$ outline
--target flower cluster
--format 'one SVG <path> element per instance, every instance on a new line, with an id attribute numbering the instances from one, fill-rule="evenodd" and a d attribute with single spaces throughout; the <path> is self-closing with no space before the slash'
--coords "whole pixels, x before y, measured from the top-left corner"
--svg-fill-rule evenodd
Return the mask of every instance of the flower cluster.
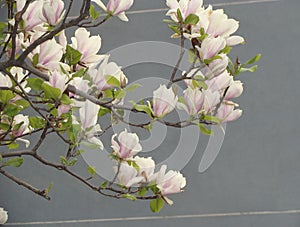
<path id="1" fill-rule="evenodd" d="M 183 72 L 182 76 L 188 88 L 184 91 L 184 95 L 178 102 L 177 107 L 184 110 L 191 116 L 214 116 L 218 118 L 220 123 L 237 120 L 242 114 L 242 110 L 234 108 L 239 106 L 230 100 L 239 97 L 243 91 L 243 86 L 242 82 L 238 80 L 234 80 L 235 73 L 230 67 L 234 69 L 240 67 L 238 60 L 234 66 L 227 55 L 230 51 L 231 47 L 245 42 L 243 37 L 234 35 L 240 25 L 236 20 L 229 18 L 222 9 L 213 10 L 212 5 L 205 8 L 202 5 L 203 2 L 198 0 L 167 0 L 167 5 L 171 8 L 167 13 L 171 18 L 170 27 L 175 33 L 172 37 L 179 37 L 190 40 L 192 47 L 190 50 L 193 64 L 190 70 Z"/>
<path id="2" fill-rule="evenodd" d="M 36 0 L 32 1 L 18 0 L 15 7 L 11 9 L 13 16 L 6 26 L 7 32 L 3 33 L 0 22 L 0 33 L 3 37 L 1 60 L 3 55 L 5 59 L 0 65 L 0 145 L 7 146 L 9 150 L 17 149 L 21 141 L 27 148 L 31 145 L 28 136 L 37 133 L 41 133 L 31 151 L 26 153 L 42 163 L 50 163 L 36 152 L 48 135 L 54 133 L 69 147 L 65 155 L 60 156 L 60 163 L 48 164 L 53 167 L 66 172 L 100 193 L 114 198 L 143 199 L 151 199 L 150 208 L 155 212 L 160 210 L 164 202 L 173 204 L 168 195 L 181 192 L 187 181 L 179 171 L 168 170 L 165 164 L 159 170 L 151 157 L 146 158 L 137 156 L 142 150 L 138 135 L 125 130 L 118 134 L 111 135 L 111 159 L 118 164 L 115 167 L 115 179 L 111 182 L 107 182 L 100 186 L 94 186 L 84 178 L 72 173 L 69 167 L 74 165 L 86 146 L 96 150 L 105 149 L 100 137 L 105 133 L 109 133 L 112 126 L 121 122 L 150 131 L 153 123 L 157 121 L 168 126 L 179 127 L 198 125 L 201 131 L 208 133 L 204 125 L 220 124 L 238 119 L 243 111 L 231 100 L 240 96 L 243 91 L 243 83 L 235 78 L 238 74 L 245 71 L 254 71 L 256 67 L 244 68 L 260 60 L 258 56 L 241 65 L 238 59 L 233 63 L 228 56 L 233 46 L 244 43 L 244 37 L 233 35 L 240 25 L 237 21 L 229 18 L 221 9 L 214 10 L 211 6 L 204 8 L 202 0 L 166 0 L 170 9 L 166 14 L 172 18 L 168 22 L 170 27 L 175 33 L 172 37 L 181 39 L 181 49 L 184 53 L 185 42 L 189 41 L 190 47 L 191 67 L 176 79 L 178 65 L 174 68 L 169 84 L 161 84 L 153 93 L 153 97 L 146 102 L 142 100 L 129 106 L 124 105 L 124 99 L 127 94 L 137 88 L 138 84 L 128 86 L 128 79 L 119 65 L 110 60 L 110 56 L 101 52 L 102 40 L 99 34 L 92 34 L 87 28 L 100 25 L 115 16 L 124 21 L 129 21 L 125 13 L 133 5 L 133 0 L 109 0 L 105 6 L 101 0 L 83 1 L 80 15 L 76 18 L 70 19 L 68 14 L 72 3 L 66 8 L 64 0 Z M 0 168 L 10 166 L 18 167 L 23 164 L 22 152 L 15 156 L 0 153 Z M 185 110 L 187 119 L 183 122 L 168 122 L 162 118 L 176 110 Z M 142 124 L 127 122 L 124 117 L 128 111 L 145 115 L 149 120 Z M 184 94 L 178 94 L 175 84 L 181 81 L 185 82 Z M 65 30 L 72 26 L 77 28 L 72 37 L 66 37 Z M 6 222 L 7 214 L 0 208 L 0 224 Z M 48 199 L 49 188 L 36 193 Z M 95 170 L 89 165 L 88 171 L 94 178 Z M 98 8 L 107 14 L 102 18 Z M 34 112 L 35 116 L 27 114 Z"/>
<path id="3" fill-rule="evenodd" d="M 117 176 L 118 183 L 125 186 L 129 188 L 135 186 L 139 188 L 139 190 L 147 189 L 151 189 L 155 193 L 161 195 L 169 204 L 173 204 L 171 200 L 167 199 L 166 195 L 177 193 L 181 192 L 186 184 L 186 180 L 181 173 L 174 171 L 168 171 L 166 174 L 166 168 L 167 168 L 164 164 L 159 171 L 155 173 L 155 164 L 154 160 L 150 157 L 146 158 L 140 157 L 135 155 L 142 150 L 137 134 L 133 133 L 128 133 L 126 129 L 118 135 L 118 142 L 115 141 L 116 133 L 112 138 L 112 142 L 113 154 L 118 158 L 119 162 L 119 167 L 114 168 L 118 174 Z"/>

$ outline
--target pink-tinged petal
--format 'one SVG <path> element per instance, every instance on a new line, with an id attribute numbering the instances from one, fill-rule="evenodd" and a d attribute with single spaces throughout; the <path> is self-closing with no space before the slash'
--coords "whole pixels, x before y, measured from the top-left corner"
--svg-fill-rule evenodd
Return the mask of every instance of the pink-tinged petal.
<path id="1" fill-rule="evenodd" d="M 126 159 L 131 157 L 138 153 L 138 152 L 142 150 L 142 148 L 139 142 L 139 138 L 138 138 L 137 134 L 133 133 L 128 133 L 127 130 L 126 128 L 123 132 L 122 131 L 118 137 L 119 144 L 114 140 L 115 136 L 116 135 L 113 136 L 111 141 L 112 143 L 112 147 L 115 153 L 121 158 Z"/>
<path id="2" fill-rule="evenodd" d="M 172 89 L 173 88 L 166 89 L 168 88 L 164 85 L 160 85 L 160 87 L 156 90 L 153 93 L 153 109 L 154 115 L 158 117 L 162 117 L 174 110 L 174 109 L 176 106 L 178 99 L 178 98 L 174 93 Z"/>
<path id="3" fill-rule="evenodd" d="M 91 102 L 92 101 L 87 100 L 84 104 L 79 110 L 80 120 L 81 120 L 82 128 L 85 130 L 97 124 L 98 117 L 98 113 L 100 108 L 100 106 Z"/>
<path id="4" fill-rule="evenodd" d="M 225 98 L 225 100 L 227 100 L 238 97 L 242 94 L 243 90 L 243 85 L 241 81 L 234 81 L 230 86 L 226 93 Z"/>
<path id="5" fill-rule="evenodd" d="M 213 38 L 208 37 L 206 38 L 205 38 L 201 45 L 201 48 L 199 48 L 200 55 L 202 58 L 203 59 L 209 59 L 217 55 L 221 50 L 225 48 L 226 44 L 226 40 L 225 39 L 221 37 Z"/>
<path id="6" fill-rule="evenodd" d="M 231 36 L 227 38 L 226 41 L 227 45 L 229 46 L 233 46 L 241 44 L 244 44 L 245 43 L 245 39 L 243 37 L 239 36 Z"/>
<path id="7" fill-rule="evenodd" d="M 58 106 L 58 116 L 60 116 L 65 113 L 68 113 L 70 110 L 72 106 L 70 105 L 66 105 L 62 104 Z"/>
<path id="8" fill-rule="evenodd" d="M 205 81 L 208 86 L 209 89 L 214 92 L 217 91 L 221 91 L 225 89 L 232 84 L 233 80 L 232 76 L 226 71 L 224 71 L 224 72 L 217 76 Z"/>
<path id="9" fill-rule="evenodd" d="M 216 115 L 221 121 L 222 122 L 228 122 L 236 120 L 242 115 L 242 110 L 238 109 L 234 110 L 235 106 L 237 106 L 238 105 L 232 102 L 228 102 L 228 101 L 221 104 Z"/>
<path id="10" fill-rule="evenodd" d="M 144 177 L 143 182 L 149 182 L 149 181 L 151 177 L 154 173 L 155 165 L 155 163 L 151 157 L 145 158 L 136 156 L 133 160 L 139 167 L 139 170 L 138 175 Z"/>

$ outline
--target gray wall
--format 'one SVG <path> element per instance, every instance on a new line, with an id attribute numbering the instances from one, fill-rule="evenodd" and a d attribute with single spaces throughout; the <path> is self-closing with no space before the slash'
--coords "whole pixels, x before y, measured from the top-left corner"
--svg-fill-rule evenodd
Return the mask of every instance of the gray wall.
<path id="1" fill-rule="evenodd" d="M 183 171 L 189 182 L 184 193 L 172 196 L 175 202 L 174 206 L 165 208 L 157 215 L 149 211 L 147 202 L 118 201 L 104 198 L 91 191 L 81 184 L 65 175 L 51 169 L 47 169 L 28 159 L 21 169 L 13 170 L 16 174 L 41 187 L 53 181 L 55 183 L 50 203 L 0 176 L 0 206 L 9 210 L 9 223 L 22 222 L 91 219 L 100 219 L 92 223 L 88 221 L 76 224 L 53 224 L 57 226 L 195 226 L 215 227 L 234 226 L 244 227 L 257 226 L 296 226 L 300 226 L 300 213 L 290 214 L 279 213 L 271 215 L 229 215 L 225 217 L 194 217 L 177 215 L 186 215 L 256 211 L 279 211 L 300 209 L 300 140 L 299 113 L 300 81 L 299 46 L 300 34 L 300 4 L 299 0 L 287 0 L 276 2 L 249 3 L 245 0 L 235 5 L 224 5 L 226 12 L 240 21 L 240 34 L 246 37 L 247 44 L 234 49 L 233 56 L 238 55 L 243 61 L 261 52 L 263 57 L 259 63 L 259 70 L 254 74 L 243 75 L 242 79 L 245 86 L 245 92 L 238 100 L 245 113 L 241 119 L 228 125 L 225 139 L 220 153 L 212 167 L 202 174 L 198 173 L 198 167 L 207 139 L 202 135 L 196 154 Z M 130 24 L 114 19 L 93 32 L 100 32 L 103 39 L 103 51 L 108 51 L 126 44 L 142 41 L 162 41 L 176 43 L 169 38 L 170 33 L 163 22 L 165 12 L 129 14 Z M 147 76 L 160 75 L 167 79 L 170 68 L 157 64 L 141 64 L 125 69 L 126 75 L 132 80 Z M 53 137 L 43 148 L 42 153 L 49 153 L 50 158 L 56 157 L 64 150 L 57 138 Z M 133 10 L 165 7 L 163 0 L 137 0 Z M 170 130 L 161 151 L 170 152 L 173 143 L 178 137 L 177 132 Z M 149 217 L 144 220 L 112 221 L 103 219 L 125 217 Z M 163 154 L 155 153 L 155 158 L 161 162 L 167 156 Z M 230 1 L 216 0 L 207 3 L 225 3 Z M 84 163 L 77 167 L 78 171 L 86 168 Z M 153 217 L 162 219 L 152 220 Z M 27 227 L 32 225 L 20 224 Z"/>

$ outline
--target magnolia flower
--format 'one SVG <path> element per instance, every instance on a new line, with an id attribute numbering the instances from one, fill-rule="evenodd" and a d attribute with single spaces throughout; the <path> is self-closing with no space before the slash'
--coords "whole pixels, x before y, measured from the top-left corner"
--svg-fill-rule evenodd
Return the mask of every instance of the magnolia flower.
<path id="1" fill-rule="evenodd" d="M 223 102 L 218 109 L 216 116 L 217 117 L 222 121 L 220 122 L 228 122 L 233 121 L 239 118 L 242 114 L 242 110 L 238 109 L 234 110 L 235 107 L 238 106 L 238 105 L 232 102 L 228 101 L 227 102 Z"/>
<path id="2" fill-rule="evenodd" d="M 223 92 L 224 88 L 225 89 L 232 84 L 233 80 L 233 77 L 226 71 L 223 72 L 223 73 L 217 76 L 212 78 L 213 79 L 206 80 L 205 82 L 208 86 L 209 89 L 214 92 L 217 91 Z"/>
<path id="3" fill-rule="evenodd" d="M 209 89 L 208 89 L 204 91 L 203 90 L 204 100 L 203 107 L 205 114 L 207 114 L 213 110 L 220 101 L 220 92 L 216 91 L 214 91 L 214 92 Z"/>
<path id="4" fill-rule="evenodd" d="M 60 33 L 58 37 L 58 40 L 59 44 L 63 47 L 63 51 L 65 54 L 67 44 L 68 44 L 66 35 L 65 34 L 65 30 L 64 30 L 61 32 Z"/>
<path id="5" fill-rule="evenodd" d="M 15 67 L 15 66 L 10 69 L 10 72 L 20 84 L 22 87 L 27 93 L 31 91 L 31 88 L 30 87 L 26 87 L 27 85 L 27 81 L 25 79 L 26 76 L 28 76 L 28 72 L 26 71 L 22 71 L 24 70 L 20 67 Z M 19 89 L 18 85 L 16 89 L 20 90 L 20 87 Z"/>
<path id="6" fill-rule="evenodd" d="M 10 77 L 7 75 L 3 75 L 0 71 L 0 87 L 8 87 L 8 88 L 12 87 L 12 83 Z"/>
<path id="7" fill-rule="evenodd" d="M 31 60 L 36 55 L 34 54 L 38 54 L 38 64 L 35 66 L 42 69 L 53 70 L 60 70 L 61 65 L 64 69 L 69 70 L 69 67 L 65 64 L 60 62 L 61 59 L 63 54 L 63 47 L 54 40 L 56 39 L 52 39 L 43 43 L 34 50 L 31 56 Z"/>
<path id="8" fill-rule="evenodd" d="M 100 107 L 99 105 L 95 104 L 88 100 L 87 99 L 84 103 L 84 105 L 80 108 L 79 113 L 82 130 L 83 129 L 85 130 L 97 124 L 98 116 L 98 114 Z"/>
<path id="9" fill-rule="evenodd" d="M 174 171 L 171 170 L 166 173 L 167 166 L 165 165 L 163 165 L 158 173 L 155 174 L 154 177 L 156 184 L 159 189 L 161 194 L 164 195 L 174 194 L 177 193 L 182 192 L 182 190 L 185 186 L 186 184 L 186 180 L 180 172 Z"/>
<path id="10" fill-rule="evenodd" d="M 117 134 L 115 134 L 113 135 L 111 140 L 113 151 L 117 156 L 123 159 L 126 159 L 131 157 L 138 153 L 138 152 L 142 150 L 142 148 L 139 142 L 139 139 L 136 133 L 128 133 L 126 128 L 124 131 L 119 134 L 118 139 L 119 143 L 118 143 L 113 139 L 115 138 Z"/>
<path id="11" fill-rule="evenodd" d="M 186 75 L 186 71 L 184 71 L 182 72 L 182 76 L 185 76 L 189 78 L 193 78 L 197 77 L 205 79 L 205 77 L 201 71 L 199 70 L 202 68 L 195 68 L 191 70 L 190 71 L 186 76 L 185 73 Z M 193 79 L 185 79 L 184 81 L 187 86 L 192 88 L 196 88 L 193 83 Z"/>
<path id="12" fill-rule="evenodd" d="M 63 74 L 56 70 L 55 70 L 50 73 L 49 74 L 49 82 L 45 82 L 47 83 L 52 86 L 52 87 L 57 88 L 61 90 L 61 95 L 64 92 L 67 86 L 66 84 L 68 80 L 68 79 L 67 75 Z"/>
<path id="13" fill-rule="evenodd" d="M 91 68 L 89 71 L 94 83 L 100 91 L 102 91 L 110 88 L 114 86 L 108 83 L 107 84 L 107 80 L 106 76 L 112 76 L 116 78 L 120 83 L 123 88 L 126 84 L 127 84 L 128 80 L 121 69 L 116 63 L 112 62 L 108 63 L 109 56 L 105 56 L 103 60 L 100 64 L 98 68 L 99 69 Z"/>
<path id="14" fill-rule="evenodd" d="M 139 170 L 138 175 L 144 177 L 143 182 L 148 182 L 150 178 L 154 173 L 155 165 L 155 163 L 151 157 L 145 158 L 137 156 L 132 160 L 139 166 Z"/>
<path id="15" fill-rule="evenodd" d="M 82 77 L 76 77 L 72 79 L 69 83 L 71 85 L 75 87 L 76 89 L 77 90 L 81 91 L 86 92 L 88 91 L 90 87 L 89 86 L 89 82 L 88 80 L 84 80 Z M 69 94 L 70 97 L 74 97 L 76 95 L 72 93 Z"/>
<path id="16" fill-rule="evenodd" d="M 114 16 L 118 16 L 122 21 L 128 21 L 128 19 L 125 13 L 133 4 L 134 0 L 109 0 L 109 1 L 106 7 L 101 0 L 91 0 L 100 6 L 103 10 L 108 12 L 109 13 Z"/>
<path id="17" fill-rule="evenodd" d="M 225 48 L 226 44 L 226 42 L 224 38 L 220 37 L 214 38 L 208 37 L 204 39 L 201 45 L 201 47 L 197 47 L 198 50 L 200 55 L 203 60 L 212 58 L 213 57 L 217 55 L 221 50 Z"/>
<path id="18" fill-rule="evenodd" d="M 225 14 L 223 9 L 218 9 L 212 11 L 209 18 L 209 25 L 207 30 L 206 31 L 208 34 L 214 37 L 220 36 L 224 37 L 228 37 L 235 32 L 236 32 L 239 26 L 239 22 L 233 19 L 229 19 L 227 15 Z"/>
<path id="19" fill-rule="evenodd" d="M 133 167 L 128 165 L 126 162 L 122 162 L 120 165 L 119 174 L 118 172 L 117 179 L 118 183 L 128 188 L 129 187 L 130 187 L 141 182 L 144 178 L 144 177 L 136 175 L 138 174 L 137 170 Z M 116 166 L 114 169 L 117 174 L 117 172 L 118 170 Z"/>
<path id="20" fill-rule="evenodd" d="M 97 122 L 98 118 L 98 114 L 100 107 L 99 105 L 95 104 L 88 100 L 86 100 L 83 105 L 79 110 L 79 115 L 81 124 L 81 128 L 85 131 L 85 135 L 88 141 L 89 142 L 96 145 L 101 149 L 103 149 L 103 145 L 101 141 L 97 138 L 96 139 L 95 134 L 102 131 L 100 126 Z"/>
<path id="21" fill-rule="evenodd" d="M 22 16 L 22 18 L 24 22 L 24 30 L 28 32 L 33 30 L 38 26 L 42 24 L 41 15 L 42 11 L 43 1 L 39 0 L 38 1 L 34 1 L 31 3 L 29 5 L 26 11 L 25 12 Z M 22 10 L 24 8 L 26 0 L 17 0 L 16 3 L 17 10 L 18 12 Z"/>
<path id="22" fill-rule="evenodd" d="M 72 107 L 71 105 L 60 104 L 57 109 L 58 111 L 58 116 L 60 116 L 64 113 L 68 113 Z"/>
<path id="23" fill-rule="evenodd" d="M 227 45 L 232 46 L 244 43 L 245 41 L 243 37 L 239 36 L 229 36 L 238 30 L 239 26 L 239 22 L 233 19 L 229 19 L 227 15 L 225 14 L 223 9 L 214 10 L 213 11 L 211 6 L 210 5 L 210 10 L 211 12 L 209 18 L 209 25 L 207 29 L 206 28 L 206 33 L 213 37 L 217 37 L 220 36 L 226 39 L 226 41 Z"/>
<path id="24" fill-rule="evenodd" d="M 191 14 L 197 14 L 201 13 L 204 9 L 202 8 L 203 2 L 202 0 L 180 0 L 179 2 L 176 0 L 167 0 L 166 2 L 167 6 L 171 9 L 167 12 L 166 16 L 171 16 L 172 20 L 178 22 L 177 13 L 177 11 L 179 8 L 183 18 L 184 19 L 185 19 Z"/>
<path id="25" fill-rule="evenodd" d="M 24 41 L 24 33 L 18 33 L 16 36 L 15 50 L 15 54 L 17 54 L 21 51 L 22 47 L 24 47 L 28 46 L 29 42 L 30 41 Z M 12 53 L 12 49 L 10 44 L 7 48 L 7 56 L 10 57 Z M 9 35 L 6 38 L 6 40 L 7 42 L 10 36 Z"/>
<path id="26" fill-rule="evenodd" d="M 30 132 L 29 127 L 29 120 L 28 116 L 24 116 L 23 114 L 19 114 L 15 116 L 14 115 L 13 123 L 12 121 L 12 126 L 13 132 L 12 132 L 15 137 L 18 137 L 29 132 Z M 15 126 L 19 125 L 20 123 L 20 125 L 15 131 L 14 128 Z"/>
<path id="27" fill-rule="evenodd" d="M 194 115 L 198 114 L 201 110 L 204 102 L 204 95 L 203 95 L 201 90 L 197 89 L 193 89 L 190 87 L 188 87 L 184 92 L 184 96 L 185 104 L 181 103 L 178 102 L 177 106 L 179 109 L 183 109 L 190 115 Z"/>
<path id="28" fill-rule="evenodd" d="M 101 39 L 99 35 L 90 37 L 90 32 L 89 32 L 84 28 L 78 28 L 75 32 L 75 37 L 71 37 L 72 43 L 72 47 L 77 50 L 82 54 L 80 61 L 82 63 L 88 65 L 98 62 L 103 59 L 103 55 L 97 55 L 97 54 L 101 47 Z"/>
<path id="29" fill-rule="evenodd" d="M 165 85 L 160 85 L 160 87 L 156 90 L 153 93 L 153 112 L 154 116 L 158 117 L 162 117 L 174 110 L 174 109 L 176 106 L 178 99 L 178 97 L 176 96 L 171 88 L 168 89 Z"/>
<path id="30" fill-rule="evenodd" d="M 240 81 L 233 81 L 227 91 L 224 99 L 227 100 L 238 97 L 242 94 L 243 90 L 243 83 Z"/>
<path id="31" fill-rule="evenodd" d="M 12 131 L 11 135 L 14 137 L 19 137 L 25 134 L 30 132 L 29 125 L 29 120 L 28 116 L 24 116 L 23 114 L 19 114 L 15 116 L 14 117 L 12 124 Z M 30 142 L 31 141 L 22 138 L 17 138 L 16 141 L 24 142 L 27 149 L 28 146 L 29 148 Z"/>
<path id="32" fill-rule="evenodd" d="M 2 208 L 0 208 L 0 225 L 2 225 L 6 223 L 8 219 L 8 216 L 7 211 L 6 211 Z"/>
<path id="33" fill-rule="evenodd" d="M 55 26 L 59 21 L 62 18 L 64 9 L 64 2 L 61 0 L 44 0 L 42 10 L 42 14 L 44 18 L 41 18 L 50 25 Z"/>
<path id="34" fill-rule="evenodd" d="M 227 55 L 223 54 L 219 54 L 219 56 L 223 59 L 216 59 L 211 62 L 206 69 L 206 70 L 205 74 L 207 78 L 209 78 L 220 75 L 222 73 L 225 71 L 228 65 L 228 59 Z"/>

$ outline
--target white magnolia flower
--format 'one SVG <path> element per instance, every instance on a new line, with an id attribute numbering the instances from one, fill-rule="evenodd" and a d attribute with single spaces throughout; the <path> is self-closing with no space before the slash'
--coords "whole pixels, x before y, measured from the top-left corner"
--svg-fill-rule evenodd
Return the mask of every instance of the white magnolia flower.
<path id="1" fill-rule="evenodd" d="M 94 2 L 99 6 L 105 11 L 106 11 L 112 15 L 117 16 L 123 21 L 128 21 L 128 19 L 125 13 L 133 4 L 134 0 L 109 0 L 107 6 L 104 5 L 101 0 L 91 0 Z"/>
<path id="2" fill-rule="evenodd" d="M 139 142 L 139 138 L 136 133 L 128 133 L 126 128 L 124 131 L 119 134 L 118 139 L 119 143 L 118 143 L 113 139 L 115 138 L 117 134 L 114 134 L 112 137 L 111 141 L 113 150 L 114 150 L 114 153 L 116 153 L 118 157 L 125 159 L 129 158 L 133 156 L 143 149 L 142 148 Z"/>
<path id="3" fill-rule="evenodd" d="M 0 225 L 2 225 L 6 223 L 8 219 L 8 216 L 7 211 L 6 211 L 2 208 L 0 208 Z"/>
<path id="4" fill-rule="evenodd" d="M 160 87 L 156 90 L 153 93 L 153 112 L 156 117 L 162 117 L 174 110 L 174 109 L 176 106 L 178 99 L 178 97 L 176 96 L 171 88 L 168 89 L 165 85 L 160 85 Z"/>
<path id="5" fill-rule="evenodd" d="M 95 36 L 90 36 L 90 32 L 89 32 L 84 28 L 78 28 L 75 32 L 75 37 L 71 37 L 72 43 L 71 47 L 79 51 L 82 55 L 80 61 L 82 63 L 86 65 L 90 65 L 98 62 L 103 59 L 104 55 L 99 55 L 97 54 L 101 47 L 101 38 L 99 35 Z"/>

